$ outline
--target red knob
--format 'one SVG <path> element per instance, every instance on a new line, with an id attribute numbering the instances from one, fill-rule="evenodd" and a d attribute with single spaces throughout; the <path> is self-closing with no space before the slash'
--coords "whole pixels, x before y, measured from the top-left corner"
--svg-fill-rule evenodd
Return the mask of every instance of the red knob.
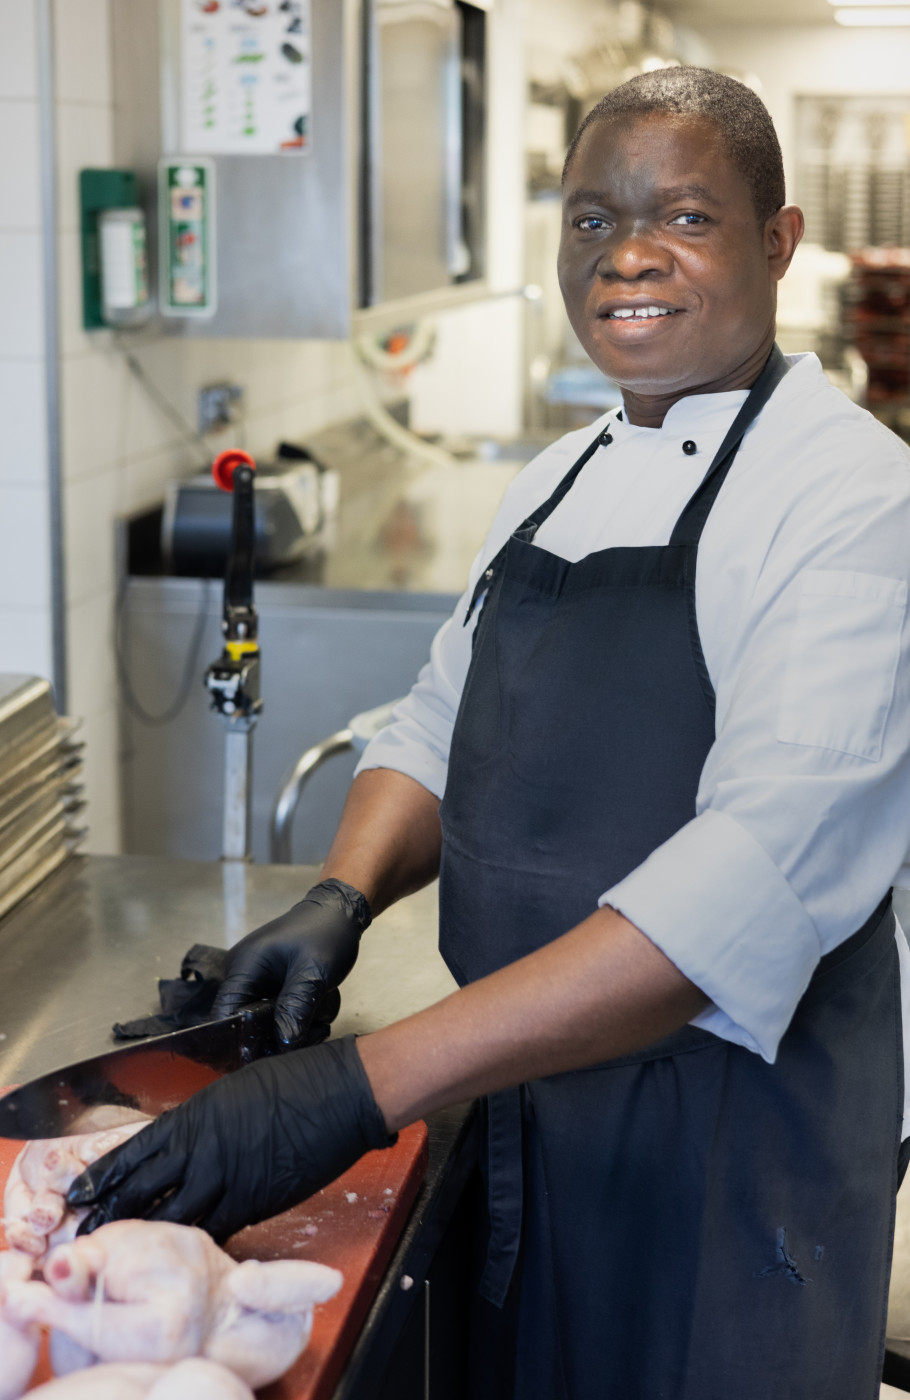
<path id="1" fill-rule="evenodd" d="M 230 449 L 219 454 L 214 461 L 212 467 L 212 475 L 219 488 L 230 493 L 233 489 L 233 479 L 236 469 L 242 465 L 247 465 L 255 472 L 257 464 L 250 454 L 238 449 Z"/>

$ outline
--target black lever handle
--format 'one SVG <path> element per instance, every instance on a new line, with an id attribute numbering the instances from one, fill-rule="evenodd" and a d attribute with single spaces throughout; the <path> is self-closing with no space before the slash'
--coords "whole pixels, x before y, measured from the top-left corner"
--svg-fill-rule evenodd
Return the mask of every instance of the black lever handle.
<path id="1" fill-rule="evenodd" d="M 212 467 L 214 479 L 222 489 L 233 493 L 231 542 L 225 576 L 223 607 L 223 628 L 226 642 L 254 642 L 258 632 L 258 619 L 253 602 L 253 589 L 255 553 L 254 494 L 255 461 L 246 453 L 235 449 L 218 455 Z"/>

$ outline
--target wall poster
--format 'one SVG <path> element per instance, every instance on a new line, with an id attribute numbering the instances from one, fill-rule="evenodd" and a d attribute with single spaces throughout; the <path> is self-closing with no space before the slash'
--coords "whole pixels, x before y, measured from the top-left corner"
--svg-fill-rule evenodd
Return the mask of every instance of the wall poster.
<path id="1" fill-rule="evenodd" d="M 199 154 L 264 154 L 307 151 L 311 135 L 311 23 L 310 0 L 182 0 L 182 70 L 181 75 L 182 149 Z"/>

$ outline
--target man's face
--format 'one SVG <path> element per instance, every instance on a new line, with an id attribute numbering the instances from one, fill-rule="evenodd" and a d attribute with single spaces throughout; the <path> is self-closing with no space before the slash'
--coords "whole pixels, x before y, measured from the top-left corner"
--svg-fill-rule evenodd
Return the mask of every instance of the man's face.
<path id="1" fill-rule="evenodd" d="M 624 388 L 642 395 L 684 394 L 721 383 L 755 351 L 774 324 L 776 282 L 784 270 L 775 263 L 773 237 L 759 225 L 748 183 L 726 156 L 719 131 L 704 119 L 665 113 L 594 122 L 586 131 L 571 164 L 564 188 L 559 280 L 571 324 L 594 364 Z"/>

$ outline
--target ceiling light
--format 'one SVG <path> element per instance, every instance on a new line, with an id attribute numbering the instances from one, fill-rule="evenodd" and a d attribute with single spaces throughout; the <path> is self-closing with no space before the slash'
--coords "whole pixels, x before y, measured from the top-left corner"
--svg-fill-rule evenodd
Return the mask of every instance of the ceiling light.
<path id="1" fill-rule="evenodd" d="M 870 6 L 862 8 L 847 8 L 835 10 L 834 19 L 838 24 L 849 27 L 887 27 L 910 26 L 910 6 L 888 8 Z"/>

